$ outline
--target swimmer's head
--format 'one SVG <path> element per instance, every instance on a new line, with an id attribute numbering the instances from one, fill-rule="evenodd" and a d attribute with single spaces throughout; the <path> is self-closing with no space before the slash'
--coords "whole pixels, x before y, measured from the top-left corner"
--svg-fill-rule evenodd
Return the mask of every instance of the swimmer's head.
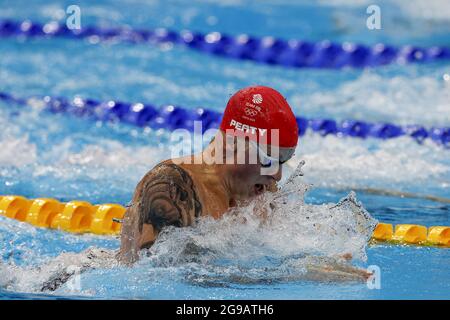
<path id="1" fill-rule="evenodd" d="M 296 148 L 298 140 L 298 127 L 296 119 L 286 99 L 277 91 L 271 88 L 263 86 L 252 86 L 240 90 L 231 97 L 227 104 L 220 127 L 220 132 L 225 135 L 227 141 L 231 136 L 235 141 L 244 140 L 245 148 L 245 162 L 235 163 L 233 169 L 236 175 L 240 177 L 242 189 L 247 190 L 249 196 L 262 193 L 277 181 L 281 180 L 281 165 L 292 157 Z M 236 154 L 239 158 L 239 146 Z M 256 154 L 255 158 L 250 154 Z"/>
<path id="2" fill-rule="evenodd" d="M 246 136 L 250 139 L 258 143 L 290 149 L 296 147 L 298 140 L 298 128 L 295 116 L 285 98 L 277 91 L 271 88 L 263 86 L 251 86 L 240 90 L 233 95 L 229 100 L 225 109 L 220 128 L 224 132 L 237 136 Z"/>

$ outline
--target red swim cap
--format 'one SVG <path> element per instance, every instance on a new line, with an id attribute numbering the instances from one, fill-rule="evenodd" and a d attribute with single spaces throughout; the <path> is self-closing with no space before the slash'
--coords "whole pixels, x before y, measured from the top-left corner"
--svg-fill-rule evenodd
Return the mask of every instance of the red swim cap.
<path id="1" fill-rule="evenodd" d="M 277 91 L 271 88 L 263 86 L 251 86 L 240 90 L 231 97 L 227 104 L 220 127 L 221 130 L 227 133 L 232 129 L 235 136 L 238 135 L 247 136 L 251 139 L 265 144 L 274 145 L 281 147 L 292 148 L 296 147 L 298 139 L 298 127 L 295 116 L 285 98 Z M 271 129 L 278 129 L 279 135 L 278 143 Z"/>

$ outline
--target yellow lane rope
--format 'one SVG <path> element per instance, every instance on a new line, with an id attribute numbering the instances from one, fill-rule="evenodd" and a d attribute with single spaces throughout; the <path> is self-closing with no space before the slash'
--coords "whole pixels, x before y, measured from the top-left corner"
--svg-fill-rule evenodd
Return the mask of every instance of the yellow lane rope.
<path id="1" fill-rule="evenodd" d="M 27 222 L 35 226 L 39 227 L 63 230 L 68 232 L 77 233 L 91 233 L 103 235 L 118 235 L 120 232 L 120 223 L 117 221 L 123 218 L 126 208 L 118 204 L 104 204 L 94 205 L 85 201 L 71 201 L 66 203 L 62 203 L 55 199 L 47 198 L 28 199 L 22 196 L 10 195 L 0 196 L 0 215 L 21 221 Z M 394 227 L 392 224 L 383 223 L 379 223 L 373 232 L 372 239 L 375 242 L 381 241 L 385 242 L 394 243 L 437 246 L 440 247 L 450 247 L 450 227 L 446 226 L 433 226 L 428 228 L 422 225 L 406 224 L 399 224 Z"/>

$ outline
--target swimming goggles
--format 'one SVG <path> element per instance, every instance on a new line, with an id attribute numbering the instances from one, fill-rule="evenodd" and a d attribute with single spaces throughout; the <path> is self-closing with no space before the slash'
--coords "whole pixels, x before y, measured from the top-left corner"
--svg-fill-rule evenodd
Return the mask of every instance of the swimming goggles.
<path id="1" fill-rule="evenodd" d="M 258 157 L 262 167 L 266 167 L 267 168 L 272 166 L 272 164 L 277 163 L 281 165 L 282 164 L 288 161 L 289 159 L 283 160 L 285 161 L 280 161 L 280 159 L 269 156 L 255 141 L 251 140 L 249 140 L 249 144 L 253 146 L 257 151 L 258 153 Z"/>

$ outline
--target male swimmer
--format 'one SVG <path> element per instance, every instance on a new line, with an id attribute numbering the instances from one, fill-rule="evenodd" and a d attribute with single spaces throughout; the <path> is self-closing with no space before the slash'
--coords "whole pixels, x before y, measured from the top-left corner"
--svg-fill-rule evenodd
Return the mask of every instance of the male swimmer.
<path id="1" fill-rule="evenodd" d="M 263 86 L 252 86 L 240 90 L 231 97 L 227 104 L 220 127 L 211 143 L 200 153 L 185 157 L 167 160 L 160 163 L 144 176 L 137 186 L 134 195 L 123 220 L 121 239 L 121 246 L 118 256 L 120 262 L 127 264 L 137 260 L 141 249 L 148 248 L 153 244 L 163 228 L 168 226 L 183 227 L 195 224 L 196 219 L 206 216 L 219 218 L 231 208 L 243 203 L 265 192 L 273 192 L 277 190 L 277 182 L 282 178 L 282 164 L 293 156 L 298 140 L 298 128 L 296 119 L 286 99 L 276 90 Z M 312 267 L 312 279 L 337 278 L 345 279 L 350 275 L 364 279 L 371 275 L 364 271 L 350 266 L 329 265 L 324 267 Z M 324 273 L 332 273 L 333 277 L 323 277 Z M 352 255 L 344 255 L 344 259 L 350 260 Z M 260 212 L 263 220 L 265 212 Z"/>
<path id="2" fill-rule="evenodd" d="M 265 192 L 275 192 L 282 173 L 282 164 L 293 156 L 298 140 L 298 129 L 295 117 L 285 98 L 274 89 L 262 86 L 252 86 L 239 91 L 231 97 L 226 107 L 220 127 L 210 144 L 199 154 L 163 161 L 144 176 L 137 186 L 132 200 L 125 214 L 122 224 L 121 247 L 116 257 L 121 264 L 129 265 L 137 260 L 141 249 L 148 248 L 153 244 L 163 228 L 168 226 L 183 227 L 192 225 L 203 216 L 211 216 L 218 219 L 231 208 L 240 205 Z M 105 266 L 114 261 L 114 253 L 101 249 L 91 248 L 77 256 L 62 255 L 46 268 L 54 268 L 54 264 L 62 266 L 41 287 L 41 291 L 54 291 L 70 279 L 74 273 L 67 271 L 66 264 L 78 264 L 80 273 Z M 306 279 L 322 281 L 350 281 L 366 279 L 371 275 L 365 271 L 333 259 L 326 259 L 308 266 L 307 275 L 299 275 L 300 279 Z M 351 259 L 351 255 L 346 255 L 337 258 L 345 261 Z M 264 220 L 265 212 L 255 212 Z"/>
<path id="3" fill-rule="evenodd" d="M 226 107 L 220 127 L 211 143 L 200 153 L 185 157 L 163 161 L 146 174 L 137 186 L 132 200 L 123 220 L 119 260 L 123 262 L 132 262 L 137 259 L 139 250 L 150 247 L 165 226 L 185 227 L 194 224 L 197 218 L 204 216 L 219 218 L 229 209 L 266 191 L 277 191 L 276 183 L 281 179 L 282 170 L 281 165 L 292 157 L 298 141 L 298 128 L 295 117 L 285 98 L 274 89 L 262 86 L 252 86 L 239 91 L 231 97 Z M 239 149 L 239 138 L 243 138 L 243 148 Z M 252 154 L 258 155 L 250 160 Z"/>

